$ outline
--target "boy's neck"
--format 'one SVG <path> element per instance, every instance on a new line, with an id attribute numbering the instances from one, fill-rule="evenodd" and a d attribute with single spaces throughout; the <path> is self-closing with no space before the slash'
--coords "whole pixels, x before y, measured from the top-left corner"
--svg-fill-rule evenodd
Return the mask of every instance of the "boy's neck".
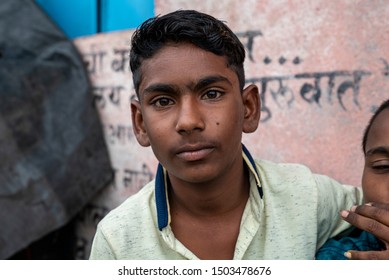
<path id="1" fill-rule="evenodd" d="M 227 176 L 206 184 L 186 184 L 174 178 L 170 178 L 169 195 L 171 221 L 170 225 L 174 234 L 179 241 L 191 251 L 200 259 L 233 259 L 235 252 L 236 243 L 239 235 L 242 216 L 248 200 L 250 187 L 249 172 L 247 166 L 242 161 L 239 168 L 235 168 L 230 172 L 226 172 Z"/>
<path id="2" fill-rule="evenodd" d="M 242 163 L 240 168 L 234 168 L 223 177 L 210 182 L 202 183 L 192 183 L 184 182 L 174 177 L 169 177 L 170 181 L 169 192 L 169 202 L 171 210 L 177 210 L 186 212 L 188 215 L 199 216 L 213 216 L 224 215 L 237 208 L 240 208 L 242 204 L 246 204 L 249 194 L 250 185 L 249 180 L 249 171 L 242 158 Z"/>

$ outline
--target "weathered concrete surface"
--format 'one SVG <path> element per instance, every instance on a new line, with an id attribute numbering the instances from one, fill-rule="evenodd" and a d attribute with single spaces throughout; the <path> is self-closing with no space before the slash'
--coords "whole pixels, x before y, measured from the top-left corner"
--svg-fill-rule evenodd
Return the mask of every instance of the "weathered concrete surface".
<path id="1" fill-rule="evenodd" d="M 389 1 L 327 1 L 323 0 L 311 1 L 243 1 L 155 0 L 156 14 L 162 14 L 179 9 L 196 9 L 209 13 L 226 22 L 236 32 L 247 47 L 246 69 L 248 82 L 254 82 L 259 86 L 262 96 L 262 121 L 256 133 L 244 136 L 244 142 L 255 156 L 279 162 L 295 162 L 304 163 L 316 172 L 326 174 L 345 183 L 359 185 L 363 163 L 363 159 L 360 144 L 363 131 L 372 112 L 385 98 L 389 98 L 389 15 Z M 95 104 L 99 110 L 112 162 L 116 171 L 116 182 L 97 197 L 83 213 L 84 219 L 79 228 L 80 244 L 80 259 L 88 254 L 93 227 L 103 215 L 137 190 L 153 177 L 157 163 L 150 149 L 140 147 L 132 133 L 130 109 L 130 99 L 134 94 L 127 53 L 131 34 L 130 30 L 80 38 L 75 41 L 85 60 L 94 86 Z"/>

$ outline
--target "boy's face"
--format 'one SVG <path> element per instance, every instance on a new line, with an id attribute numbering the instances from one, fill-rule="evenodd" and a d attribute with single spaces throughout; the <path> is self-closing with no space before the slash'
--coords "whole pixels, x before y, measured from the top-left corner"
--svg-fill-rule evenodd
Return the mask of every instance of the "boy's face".
<path id="1" fill-rule="evenodd" d="M 200 183 L 214 179 L 238 164 L 242 164 L 242 155 L 241 144 L 242 132 L 252 132 L 256 130 L 259 119 L 259 99 L 257 86 L 252 85 L 248 87 L 241 94 L 237 75 L 232 69 L 227 67 L 226 59 L 196 47 L 190 44 L 166 45 L 151 58 L 144 61 L 141 67 L 142 76 L 139 88 L 139 102 L 133 101 L 131 105 L 133 126 L 138 142 L 143 146 L 151 145 L 154 153 L 158 160 L 168 171 L 170 175 L 187 182 Z"/>
<path id="2" fill-rule="evenodd" d="M 362 185 L 366 202 L 376 202 L 389 203 L 389 110 L 385 109 L 377 116 L 372 125 L 369 132 L 366 144 L 366 148 L 365 165 L 362 180 Z"/>

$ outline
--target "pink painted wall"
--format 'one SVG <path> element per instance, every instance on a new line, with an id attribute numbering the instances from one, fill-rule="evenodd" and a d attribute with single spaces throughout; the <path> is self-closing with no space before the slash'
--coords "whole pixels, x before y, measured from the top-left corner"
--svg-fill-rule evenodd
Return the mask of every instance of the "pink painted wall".
<path id="1" fill-rule="evenodd" d="M 307 164 L 313 171 L 328 175 L 344 183 L 359 185 L 363 163 L 363 159 L 360 144 L 363 131 L 372 112 L 385 98 L 389 98 L 389 1 L 360 1 L 354 0 L 332 1 L 323 0 L 279 1 L 244 1 L 226 0 L 212 1 L 190 0 L 155 0 L 156 14 L 162 14 L 179 9 L 197 9 L 223 20 L 237 33 L 247 48 L 246 78 L 259 86 L 262 96 L 262 121 L 256 133 L 244 135 L 244 142 L 255 156 L 278 162 L 297 162 Z M 140 188 L 153 177 L 157 163 L 150 148 L 141 148 L 132 134 L 130 107 L 130 99 L 134 94 L 127 56 L 132 30 L 80 38 L 74 41 L 87 64 L 94 90 L 95 104 L 99 110 L 113 166 L 116 171 L 115 183 L 102 192 L 83 213 L 85 218 L 78 228 L 78 235 L 84 239 L 83 251 L 88 252 L 95 225 L 102 216 Z"/>

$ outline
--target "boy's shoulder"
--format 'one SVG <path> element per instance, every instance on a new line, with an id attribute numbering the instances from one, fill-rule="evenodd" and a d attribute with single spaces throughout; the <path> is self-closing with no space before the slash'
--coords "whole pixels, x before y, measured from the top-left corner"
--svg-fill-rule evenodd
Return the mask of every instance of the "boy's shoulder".
<path id="1" fill-rule="evenodd" d="M 296 163 L 277 163 L 261 159 L 255 160 L 260 177 L 261 182 L 264 186 L 264 189 L 271 190 L 274 192 L 291 191 L 293 192 L 300 191 L 323 192 L 329 188 L 339 191 L 345 188 L 355 188 L 353 187 L 344 185 L 337 181 L 325 175 L 319 174 L 312 172 L 310 168 L 302 164 Z"/>
<path id="2" fill-rule="evenodd" d="M 154 250 L 158 247 L 158 237 L 160 233 L 157 226 L 155 200 L 154 191 L 155 181 L 153 180 L 142 188 L 136 193 L 128 198 L 117 207 L 110 211 L 98 224 L 96 234 L 93 243 L 93 247 L 91 255 L 93 259 L 108 259 L 112 258 L 123 259 L 146 259 L 153 256 L 157 256 Z"/>
<path id="3" fill-rule="evenodd" d="M 258 159 L 256 158 L 255 160 L 256 164 L 265 169 L 275 170 L 279 172 L 288 172 L 291 170 L 299 170 L 299 171 L 312 174 L 311 170 L 305 165 L 298 163 L 284 163 L 286 162 L 279 163 L 259 158 Z"/>
<path id="4" fill-rule="evenodd" d="M 301 164 L 295 163 L 277 163 L 262 159 L 256 159 L 255 161 L 259 172 L 261 177 L 269 179 L 273 181 L 280 181 L 282 182 L 286 180 L 293 180 L 297 179 L 301 180 L 305 179 L 306 180 L 313 180 L 314 176 L 317 176 L 306 166 Z"/>
<path id="5" fill-rule="evenodd" d="M 345 184 L 338 181 L 325 175 L 312 172 L 309 167 L 301 164 L 289 163 L 276 163 L 264 160 L 256 160 L 257 169 L 260 175 L 260 179 L 263 186 L 263 191 L 268 194 L 274 193 L 267 198 L 272 197 L 276 200 L 281 200 L 281 194 L 285 197 L 292 196 L 296 199 L 295 193 L 299 193 L 298 198 L 306 203 L 311 203 L 315 201 L 322 207 L 328 208 L 329 203 L 335 203 L 339 209 L 347 209 L 354 205 L 362 203 L 363 197 L 361 188 Z"/>

